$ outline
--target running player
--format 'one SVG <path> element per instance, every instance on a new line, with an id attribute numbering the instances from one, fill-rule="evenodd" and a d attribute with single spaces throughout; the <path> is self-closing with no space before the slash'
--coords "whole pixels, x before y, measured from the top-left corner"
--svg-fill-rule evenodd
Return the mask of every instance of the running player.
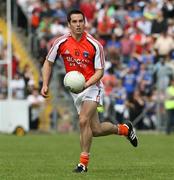
<path id="1" fill-rule="evenodd" d="M 55 41 L 47 56 L 43 66 L 42 77 L 43 75 L 43 85 L 41 90 L 41 94 L 45 97 L 49 96 L 48 95 L 49 83 L 53 64 L 57 56 L 62 56 L 64 63 L 66 72 L 73 71 L 73 70 L 80 71 L 85 77 L 86 81 L 85 86 L 83 91 L 77 94 L 71 93 L 72 96 L 79 115 L 80 137 L 81 152 L 80 157 L 79 164 L 75 167 L 74 172 L 80 173 L 83 172 L 87 172 L 89 160 L 90 149 L 92 141 L 92 137 L 109 135 L 110 134 L 114 134 L 126 136 L 133 146 L 136 147 L 138 143 L 136 135 L 130 122 L 126 122 L 125 124 L 120 124 L 116 125 L 109 122 L 104 122 L 100 124 L 97 111 L 97 106 L 102 105 L 104 91 L 103 89 L 103 85 L 100 81 L 104 73 L 105 59 L 103 48 L 101 44 L 89 34 L 85 30 L 85 19 L 84 15 L 81 11 L 77 10 L 71 10 L 67 16 L 68 26 L 70 28 L 70 32 L 58 38 Z"/>

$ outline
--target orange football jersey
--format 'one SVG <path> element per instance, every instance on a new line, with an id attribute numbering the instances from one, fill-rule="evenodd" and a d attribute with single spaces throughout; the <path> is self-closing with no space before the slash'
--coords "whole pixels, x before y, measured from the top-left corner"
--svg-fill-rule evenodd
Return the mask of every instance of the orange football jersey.
<path id="1" fill-rule="evenodd" d="M 102 45 L 88 33 L 84 32 L 80 41 L 76 41 L 71 35 L 71 33 L 66 34 L 56 39 L 46 58 L 49 61 L 54 62 L 58 56 L 62 57 L 62 58 L 64 62 L 66 72 L 72 71 L 76 70 L 81 72 L 85 77 L 86 81 L 87 80 L 95 73 L 95 69 L 100 69 L 104 68 L 105 60 L 103 49 Z"/>

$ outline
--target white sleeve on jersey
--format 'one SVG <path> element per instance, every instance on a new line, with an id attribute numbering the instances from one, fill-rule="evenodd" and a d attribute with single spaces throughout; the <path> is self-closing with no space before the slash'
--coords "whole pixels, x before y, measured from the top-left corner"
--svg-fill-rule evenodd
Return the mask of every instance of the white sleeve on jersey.
<path id="1" fill-rule="evenodd" d="M 54 44 L 56 45 L 53 45 L 51 49 L 49 51 L 46 57 L 47 60 L 51 62 L 54 62 L 56 58 L 58 49 L 58 46 L 59 48 L 58 44 Z"/>
<path id="2" fill-rule="evenodd" d="M 58 54 L 58 51 L 60 44 L 67 40 L 67 35 L 66 37 L 65 35 L 61 37 L 56 40 L 55 41 L 53 45 L 49 51 L 46 57 L 47 60 L 51 62 L 54 62 L 55 61 Z"/>
<path id="3" fill-rule="evenodd" d="M 96 51 L 95 60 L 95 64 L 94 65 L 95 69 L 100 69 L 104 68 L 105 58 L 103 48 L 101 45 L 98 45 Z"/>
<path id="4" fill-rule="evenodd" d="M 105 65 L 105 58 L 104 54 L 103 47 L 99 42 L 92 37 L 93 36 L 88 35 L 87 39 L 92 43 L 96 50 L 96 52 L 94 62 L 94 68 L 97 69 L 103 69 Z"/>

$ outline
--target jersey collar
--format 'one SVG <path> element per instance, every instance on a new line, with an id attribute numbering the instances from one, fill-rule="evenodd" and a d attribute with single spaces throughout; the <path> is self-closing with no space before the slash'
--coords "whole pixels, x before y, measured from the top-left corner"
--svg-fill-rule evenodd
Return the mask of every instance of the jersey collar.
<path id="1" fill-rule="evenodd" d="M 84 31 L 80 40 L 78 41 L 81 41 L 85 38 L 87 33 L 85 32 L 87 31 Z M 74 41 L 76 41 L 72 36 L 71 31 L 69 35 Z"/>

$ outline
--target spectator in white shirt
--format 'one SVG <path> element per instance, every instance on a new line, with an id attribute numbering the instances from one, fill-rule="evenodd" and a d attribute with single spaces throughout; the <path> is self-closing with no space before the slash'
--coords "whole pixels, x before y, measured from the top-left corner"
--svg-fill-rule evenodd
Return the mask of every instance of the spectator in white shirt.
<path id="1" fill-rule="evenodd" d="M 24 99 L 25 82 L 21 75 L 18 73 L 17 72 L 14 76 L 14 80 L 13 78 L 10 84 L 10 85 L 12 89 L 12 93 L 14 98 L 17 99 Z"/>
<path id="2" fill-rule="evenodd" d="M 140 30 L 141 28 L 141 30 L 144 34 L 149 35 L 151 32 L 151 28 L 152 24 L 151 21 L 149 21 L 146 17 L 142 16 L 141 19 L 137 22 L 137 26 Z"/>
<path id="3" fill-rule="evenodd" d="M 39 92 L 38 88 L 33 88 L 31 96 L 30 94 L 27 99 L 29 103 L 30 108 L 29 109 L 29 120 L 30 130 L 37 130 L 39 126 L 40 116 L 40 114 L 44 105 L 44 103 L 45 99 L 39 94 Z"/>

